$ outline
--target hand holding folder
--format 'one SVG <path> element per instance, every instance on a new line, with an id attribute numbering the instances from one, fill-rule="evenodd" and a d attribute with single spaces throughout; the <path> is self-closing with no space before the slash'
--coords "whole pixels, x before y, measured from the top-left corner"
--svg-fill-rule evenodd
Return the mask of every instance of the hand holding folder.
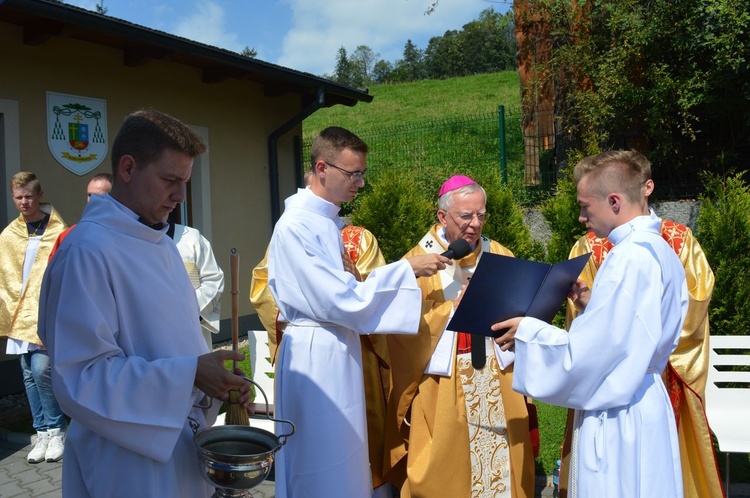
<path id="1" fill-rule="evenodd" d="M 590 253 L 565 261 L 553 265 L 489 253 L 483 253 L 472 278 L 453 317 L 447 327 L 448 330 L 467 332 L 476 335 L 495 337 L 503 334 L 489 329 L 493 324 L 517 316 L 531 316 L 548 322 L 552 320 L 564 302 L 572 285 L 579 276 L 590 256 Z"/>

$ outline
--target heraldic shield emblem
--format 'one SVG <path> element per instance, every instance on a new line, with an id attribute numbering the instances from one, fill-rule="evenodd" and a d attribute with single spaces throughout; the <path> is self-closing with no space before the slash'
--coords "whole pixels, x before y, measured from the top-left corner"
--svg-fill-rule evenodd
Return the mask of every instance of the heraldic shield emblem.
<path id="1" fill-rule="evenodd" d="M 104 159 L 108 149 L 106 109 L 106 100 L 52 92 L 47 92 L 47 135 L 49 148 L 52 154 L 58 162 L 71 172 L 81 176 L 95 169 Z"/>

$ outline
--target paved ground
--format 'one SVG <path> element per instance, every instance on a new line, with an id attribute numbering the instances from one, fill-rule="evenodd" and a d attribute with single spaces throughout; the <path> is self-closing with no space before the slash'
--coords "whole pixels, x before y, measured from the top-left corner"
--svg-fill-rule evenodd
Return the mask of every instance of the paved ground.
<path id="1" fill-rule="evenodd" d="M 31 464 L 27 462 L 26 458 L 31 448 L 30 443 L 30 436 L 9 432 L 0 427 L 0 498 L 61 498 L 62 462 Z M 253 497 L 258 498 L 274 498 L 274 487 L 272 482 L 265 482 L 253 489 Z"/>
<path id="2" fill-rule="evenodd" d="M 54 498 L 61 497 L 61 487 L 62 461 L 51 463 L 30 464 L 25 460 L 30 448 L 30 436 L 13 433 L 0 429 L 0 497 L 7 498 L 15 497 L 24 498 Z"/>
<path id="3" fill-rule="evenodd" d="M 0 498 L 61 498 L 62 462 L 31 464 L 26 461 L 26 457 L 30 449 L 30 436 L 14 433 L 0 428 Z M 547 498 L 552 497 L 552 492 L 550 479 L 538 475 L 536 497 Z M 258 498 L 274 498 L 274 487 L 272 482 L 268 481 L 253 489 L 253 497 Z M 729 498 L 750 498 L 750 484 L 732 484 Z"/>
<path id="4" fill-rule="evenodd" d="M 0 427 L 0 498 L 61 498 L 62 462 L 31 464 L 27 462 L 26 458 L 31 448 L 29 435 L 10 432 Z M 267 481 L 252 490 L 253 496 L 257 498 L 274 498 L 274 482 Z M 537 478 L 537 497 L 547 498 L 552 496 L 552 490 L 544 476 Z"/>
<path id="5" fill-rule="evenodd" d="M 62 462 L 29 464 L 26 459 L 31 447 L 31 435 L 15 433 L 0 427 L 0 498 L 61 498 Z M 0 418 L 9 418 L 29 411 L 25 393 L 0 398 Z M 274 498 L 274 487 L 272 482 L 264 482 L 253 490 L 253 497 L 258 498 Z"/>

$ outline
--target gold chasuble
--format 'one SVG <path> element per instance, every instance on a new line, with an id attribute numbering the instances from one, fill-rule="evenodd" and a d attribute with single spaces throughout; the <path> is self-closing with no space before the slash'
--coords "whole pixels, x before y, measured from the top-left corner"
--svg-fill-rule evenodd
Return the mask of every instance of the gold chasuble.
<path id="1" fill-rule="evenodd" d="M 278 309 L 268 286 L 268 247 L 262 260 L 253 268 L 250 287 L 250 294 L 249 298 L 251 303 L 254 307 L 261 322 L 268 334 L 268 343 L 271 360 L 274 365 L 278 349 L 278 343 L 283 330 L 277 330 L 277 327 L 284 325 L 277 321 L 278 315 Z"/>
<path id="2" fill-rule="evenodd" d="M 386 336 L 377 334 L 360 336 L 365 395 L 369 455 L 374 489 L 385 483 L 383 475 L 384 432 L 387 394 L 389 389 L 388 356 Z M 253 269 L 250 290 L 250 300 L 257 312 L 262 324 L 268 333 L 271 358 L 274 363 L 285 325 L 278 321 L 278 309 L 268 286 L 268 250 L 262 261 Z M 386 265 L 374 234 L 361 227 L 355 226 L 346 226 L 341 232 L 345 250 L 356 266 L 363 281 L 375 268 Z"/>
<path id="3" fill-rule="evenodd" d="M 712 440 L 705 413 L 703 400 L 708 373 L 709 333 L 708 308 L 714 285 L 714 275 L 698 242 L 688 227 L 668 220 L 662 220 L 661 234 L 679 257 L 685 270 L 689 297 L 688 311 L 677 347 L 671 355 L 663 376 L 675 414 L 679 439 L 684 491 L 685 498 L 719 498 L 724 496 Z M 579 239 L 570 252 L 572 258 L 589 252 L 593 253 L 580 277 L 591 286 L 598 269 L 609 251 L 614 246 L 605 238 L 596 238 L 592 232 Z M 568 472 L 573 410 L 569 410 L 563 452 L 563 462 L 560 475 L 560 497 L 567 497 Z M 575 307 L 568 301 L 568 325 L 576 315 Z"/>
<path id="4" fill-rule="evenodd" d="M 432 277 L 417 279 L 423 293 L 422 322 L 417 336 L 387 335 L 391 369 L 391 388 L 386 425 L 386 478 L 401 489 L 401 497 L 429 498 L 440 497 L 462 498 L 492 496 L 534 497 L 535 471 L 525 397 L 512 390 L 512 365 L 501 371 L 492 348 L 488 347 L 488 361 L 483 371 L 475 371 L 468 354 L 457 355 L 456 347 L 458 340 L 454 341 L 450 376 L 425 374 L 426 370 L 449 319 L 453 303 L 445 300 L 446 272 L 461 271 L 475 267 L 482 251 L 511 256 L 511 252 L 497 242 L 482 237 L 476 249 L 470 254 Z M 437 234 L 442 225 L 436 224 L 419 244 L 403 257 L 447 250 Z"/>
<path id="5" fill-rule="evenodd" d="M 26 287 L 22 296 L 24 262 L 30 237 L 26 222 L 21 214 L 0 233 L 0 307 L 0 335 L 35 344 L 43 345 L 37 334 L 37 326 L 41 285 L 50 252 L 58 236 L 67 226 L 55 209 L 49 204 L 42 204 L 40 208 L 42 212 L 50 216 L 40 240 L 34 263 L 29 276 Z"/>

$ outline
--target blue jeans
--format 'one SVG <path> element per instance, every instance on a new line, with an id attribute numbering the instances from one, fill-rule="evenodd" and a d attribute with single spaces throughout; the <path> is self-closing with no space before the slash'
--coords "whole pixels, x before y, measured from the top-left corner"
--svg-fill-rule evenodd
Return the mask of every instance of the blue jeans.
<path id="1" fill-rule="evenodd" d="M 51 382 L 50 360 L 46 350 L 36 350 L 20 355 L 20 359 L 26 393 L 32 414 L 34 429 L 38 432 L 56 428 L 65 429 L 67 425 L 67 421 L 53 393 Z"/>

